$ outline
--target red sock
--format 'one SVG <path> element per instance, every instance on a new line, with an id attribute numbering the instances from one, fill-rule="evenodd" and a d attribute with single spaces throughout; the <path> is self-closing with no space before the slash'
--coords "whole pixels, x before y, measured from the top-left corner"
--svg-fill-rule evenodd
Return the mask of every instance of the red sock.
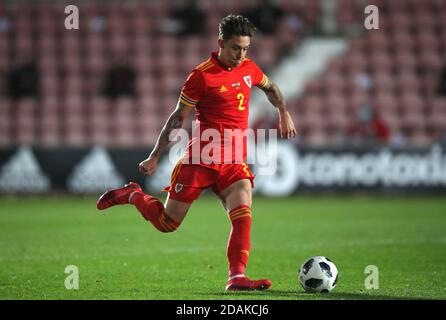
<path id="1" fill-rule="evenodd" d="M 168 216 L 165 211 L 164 205 L 156 198 L 152 196 L 145 194 L 141 192 L 136 192 L 131 196 L 130 203 L 135 205 L 139 212 L 141 213 L 145 220 L 149 221 L 153 224 L 155 228 L 162 232 L 173 232 L 179 227 L 180 223 L 179 223 Z"/>
<path id="2" fill-rule="evenodd" d="M 250 248 L 250 238 L 251 216 L 251 210 L 249 206 L 245 205 L 241 205 L 233 209 L 229 213 L 229 217 L 232 223 L 232 227 L 227 247 L 227 256 L 229 264 L 229 276 L 244 274 L 248 260 Z"/>

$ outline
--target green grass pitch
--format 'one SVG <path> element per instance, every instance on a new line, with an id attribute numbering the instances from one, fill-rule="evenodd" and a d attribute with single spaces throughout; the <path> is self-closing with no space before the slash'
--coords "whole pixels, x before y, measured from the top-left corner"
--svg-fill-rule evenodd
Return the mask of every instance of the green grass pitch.
<path id="1" fill-rule="evenodd" d="M 446 299 L 446 199 L 439 197 L 423 197 L 303 196 L 278 199 L 254 197 L 251 253 L 246 274 L 253 278 L 267 277 L 273 280 L 272 289 L 261 292 L 224 293 L 227 274 L 226 245 L 230 227 L 229 221 L 215 197 L 205 196 L 195 202 L 179 230 L 169 234 L 159 233 L 137 213 L 136 209 L 130 205 L 111 208 L 104 214 L 96 210 L 94 197 L 52 197 L 0 197 L 0 299 L 200 299 Z M 315 255 L 325 255 L 335 262 L 340 272 L 339 284 L 331 294 L 305 294 L 297 279 L 298 268 L 305 259 Z M 73 264 L 79 269 L 79 289 L 71 290 L 65 289 L 65 267 Z M 364 272 L 367 265 L 376 265 L 379 271 L 379 290 L 367 290 L 364 284 L 367 276 Z"/>

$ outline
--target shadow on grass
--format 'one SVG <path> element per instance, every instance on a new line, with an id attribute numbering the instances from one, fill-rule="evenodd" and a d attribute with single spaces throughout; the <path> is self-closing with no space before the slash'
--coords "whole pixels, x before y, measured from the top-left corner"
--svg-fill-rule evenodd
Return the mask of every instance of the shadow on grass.
<path id="1" fill-rule="evenodd" d="M 226 297 L 230 299 L 234 298 L 247 299 L 257 299 L 262 298 L 266 299 L 309 300 L 429 300 L 425 298 L 408 297 L 362 293 L 336 292 L 322 294 L 312 293 L 308 293 L 300 291 L 284 290 L 269 290 L 265 291 L 257 291 L 235 292 L 196 293 L 205 296 L 213 296 Z"/>

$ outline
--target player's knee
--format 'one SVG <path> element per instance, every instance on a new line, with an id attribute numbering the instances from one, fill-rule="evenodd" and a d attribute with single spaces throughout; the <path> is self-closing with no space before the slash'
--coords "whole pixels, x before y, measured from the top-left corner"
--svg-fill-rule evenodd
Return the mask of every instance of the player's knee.
<path id="1" fill-rule="evenodd" d="M 252 193 L 250 188 L 240 188 L 234 196 L 234 200 L 237 200 L 237 202 L 250 206 L 251 206 L 251 201 Z"/>

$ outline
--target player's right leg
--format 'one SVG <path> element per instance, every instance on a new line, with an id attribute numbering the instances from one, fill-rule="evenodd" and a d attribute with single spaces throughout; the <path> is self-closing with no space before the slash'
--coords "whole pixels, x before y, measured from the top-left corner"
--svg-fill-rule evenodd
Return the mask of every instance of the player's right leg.
<path id="1" fill-rule="evenodd" d="M 98 210 L 104 210 L 108 208 L 113 206 L 118 205 L 128 204 L 130 195 L 134 192 L 137 191 L 143 192 L 141 188 L 136 182 L 131 182 L 120 188 L 106 191 L 105 193 L 100 196 L 96 204 Z"/>
<path id="2" fill-rule="evenodd" d="M 187 213 L 191 203 L 187 203 L 168 199 L 165 207 L 158 198 L 152 196 L 144 193 L 141 188 L 137 183 L 131 182 L 123 187 L 105 192 L 99 199 L 97 202 L 97 207 L 100 211 L 116 205 L 133 204 L 145 219 L 153 224 L 155 228 L 162 232 L 171 232 L 177 229 Z"/>
<path id="3" fill-rule="evenodd" d="M 181 159 L 172 172 L 170 187 L 164 189 L 169 192 L 165 207 L 158 198 L 144 193 L 138 184 L 133 182 L 128 184 L 122 188 L 108 191 L 101 196 L 97 203 L 98 209 L 102 210 L 117 204 L 124 204 L 129 203 L 134 205 L 145 219 L 153 224 L 155 228 L 162 232 L 171 232 L 177 229 L 185 217 L 192 202 L 198 198 L 203 188 L 202 184 L 206 185 L 210 184 L 215 173 L 199 166 L 182 165 Z"/>
<path id="4" fill-rule="evenodd" d="M 128 201 L 135 206 L 145 219 L 153 224 L 155 228 L 162 232 L 172 232 L 177 230 L 187 213 L 191 205 L 191 203 L 169 199 L 169 195 L 167 198 L 166 205 L 163 205 L 156 197 L 140 192 L 134 192 Z"/>

